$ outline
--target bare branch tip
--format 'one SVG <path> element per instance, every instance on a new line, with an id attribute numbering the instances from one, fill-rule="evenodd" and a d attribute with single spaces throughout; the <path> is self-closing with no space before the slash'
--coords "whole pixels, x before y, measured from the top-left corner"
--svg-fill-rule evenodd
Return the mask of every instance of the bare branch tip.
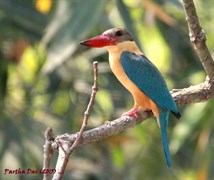
<path id="1" fill-rule="evenodd" d="M 51 141 L 55 140 L 54 139 L 53 135 L 53 131 L 51 127 L 47 127 L 46 132 L 45 130 L 45 135 L 44 135 L 46 140 Z"/>
<path id="2" fill-rule="evenodd" d="M 93 64 L 94 65 L 98 65 L 98 61 L 94 61 Z"/>

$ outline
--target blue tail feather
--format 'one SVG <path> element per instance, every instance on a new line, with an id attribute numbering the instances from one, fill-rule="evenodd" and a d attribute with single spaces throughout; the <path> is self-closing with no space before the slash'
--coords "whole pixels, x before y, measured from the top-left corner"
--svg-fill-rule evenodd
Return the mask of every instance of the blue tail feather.
<path id="1" fill-rule="evenodd" d="M 165 157 L 167 162 L 167 166 L 170 167 L 171 165 L 171 161 L 169 149 L 168 144 L 167 131 L 168 127 L 168 123 L 169 111 L 163 111 L 159 113 L 160 126 L 161 130 L 162 141 Z"/>

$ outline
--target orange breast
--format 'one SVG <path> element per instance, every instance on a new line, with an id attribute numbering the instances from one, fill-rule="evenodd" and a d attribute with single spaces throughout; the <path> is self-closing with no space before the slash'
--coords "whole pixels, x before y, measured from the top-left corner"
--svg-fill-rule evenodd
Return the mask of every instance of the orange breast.
<path id="1" fill-rule="evenodd" d="M 158 118 L 159 111 L 156 104 L 130 80 L 124 71 L 120 60 L 121 53 L 125 50 L 139 54 L 143 54 L 137 47 L 135 43 L 133 42 L 129 42 L 129 44 L 118 43 L 120 45 L 107 47 L 107 49 L 109 52 L 109 60 L 110 66 L 113 72 L 117 78 L 121 83 L 132 95 L 134 99 L 135 106 L 138 106 L 145 110 L 149 109 L 153 111 L 154 115 Z M 125 47 L 129 47 L 128 49 Z"/>

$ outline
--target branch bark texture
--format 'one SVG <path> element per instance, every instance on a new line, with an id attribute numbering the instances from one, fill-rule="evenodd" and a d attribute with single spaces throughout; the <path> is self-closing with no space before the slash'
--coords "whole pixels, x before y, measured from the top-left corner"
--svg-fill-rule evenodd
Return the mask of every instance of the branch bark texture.
<path id="1" fill-rule="evenodd" d="M 52 129 L 48 127 L 46 130 L 45 135 L 45 143 L 43 147 L 44 149 L 44 155 L 43 170 L 46 170 L 52 168 L 50 167 L 51 165 L 51 161 L 53 154 L 52 144 L 53 140 L 54 140 L 53 135 Z M 44 175 L 43 180 L 49 180 L 50 178 L 50 174 L 48 173 L 44 173 Z"/>
<path id="2" fill-rule="evenodd" d="M 208 49 L 206 42 L 206 39 L 205 32 L 200 25 L 196 10 L 193 0 L 183 0 L 184 9 L 186 14 L 186 18 L 189 29 L 189 33 L 190 39 L 193 43 L 194 45 L 201 62 L 204 68 L 206 73 L 211 80 L 214 80 L 214 62 L 210 52 Z"/>
<path id="3" fill-rule="evenodd" d="M 81 140 L 79 144 L 79 145 L 86 144 L 90 144 L 97 141 L 100 141 L 109 137 L 115 134 L 117 134 L 129 128 L 141 123 L 145 120 L 152 116 L 152 112 L 150 111 L 146 111 L 141 114 L 139 111 L 140 117 L 140 119 L 136 119 L 132 117 L 127 116 L 116 119 L 117 120 L 108 121 L 103 125 L 93 129 L 84 132 Z M 197 85 L 182 89 L 175 89 L 171 91 L 174 98 L 176 102 L 179 106 L 182 106 L 186 104 L 202 102 L 206 101 L 214 97 L 214 84 L 209 81 L 205 81 L 205 82 Z M 76 137 L 76 134 L 66 134 L 68 133 L 55 137 L 55 143 L 52 143 L 53 147 L 58 148 L 56 141 L 62 141 L 67 144 L 71 144 L 75 141 Z"/>

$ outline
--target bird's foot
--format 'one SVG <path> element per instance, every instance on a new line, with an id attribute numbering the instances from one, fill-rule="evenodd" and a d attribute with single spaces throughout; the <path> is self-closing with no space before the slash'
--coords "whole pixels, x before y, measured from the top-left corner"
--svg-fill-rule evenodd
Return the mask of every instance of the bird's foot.
<path id="1" fill-rule="evenodd" d="M 123 113 L 122 116 L 131 116 L 136 118 L 140 118 L 139 117 L 136 112 L 138 109 L 138 107 L 133 107 L 132 109 L 127 112 Z"/>

